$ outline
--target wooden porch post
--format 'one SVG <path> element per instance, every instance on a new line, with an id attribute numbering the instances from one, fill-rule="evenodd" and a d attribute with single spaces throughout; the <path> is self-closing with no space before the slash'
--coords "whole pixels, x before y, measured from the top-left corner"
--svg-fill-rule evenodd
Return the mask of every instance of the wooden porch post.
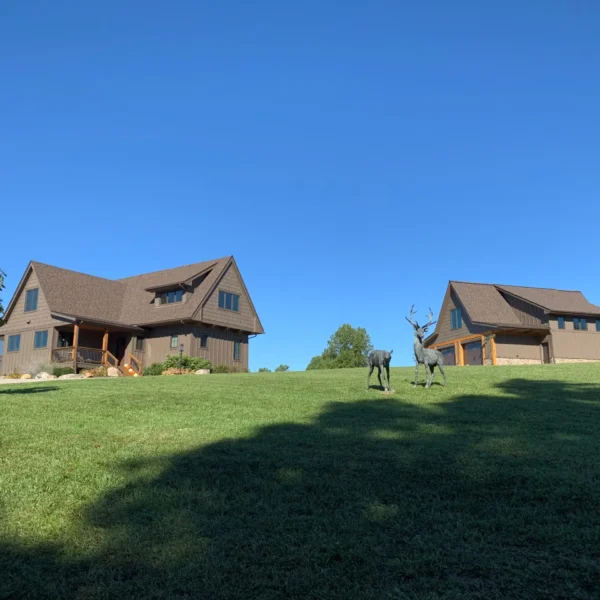
<path id="1" fill-rule="evenodd" d="M 495 338 L 495 334 L 492 334 L 491 337 L 492 360 L 492 365 L 496 366 L 497 362 L 497 354 Z"/>
<path id="2" fill-rule="evenodd" d="M 102 344 L 102 364 L 106 366 L 106 354 L 108 349 L 109 333 L 106 329 L 104 332 Z"/>
<path id="3" fill-rule="evenodd" d="M 79 326 L 76 322 L 74 326 L 73 349 L 73 367 L 76 374 L 77 372 L 77 354 L 78 346 L 79 330 Z"/>

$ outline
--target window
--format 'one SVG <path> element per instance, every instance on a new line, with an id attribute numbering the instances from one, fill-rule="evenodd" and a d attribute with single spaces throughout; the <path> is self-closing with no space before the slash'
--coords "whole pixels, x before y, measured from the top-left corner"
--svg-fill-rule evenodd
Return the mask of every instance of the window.
<path id="1" fill-rule="evenodd" d="M 20 349 L 20 338 L 21 338 L 20 334 L 16 334 L 18 335 L 13 335 L 8 337 L 8 345 L 7 352 L 18 352 Z"/>
<path id="2" fill-rule="evenodd" d="M 34 341 L 34 349 L 46 348 L 48 341 L 48 331 L 46 330 L 44 331 L 39 331 L 35 332 Z"/>
<path id="3" fill-rule="evenodd" d="M 143 352 L 144 350 L 145 337 L 136 337 L 135 340 L 135 351 Z"/>
<path id="4" fill-rule="evenodd" d="M 206 334 L 201 334 L 200 339 L 200 348 L 206 349 L 207 347 L 208 335 Z"/>
<path id="5" fill-rule="evenodd" d="M 172 335 L 171 337 L 170 344 L 170 348 L 173 349 L 177 348 L 178 346 L 178 336 L 176 335 Z"/>
<path id="6" fill-rule="evenodd" d="M 232 311 L 239 312 L 239 295 L 228 292 L 223 291 L 219 291 L 219 297 L 218 304 L 219 308 Z"/>
<path id="7" fill-rule="evenodd" d="M 582 330 L 587 331 L 587 320 L 584 318 L 573 318 L 574 329 L 577 330 Z"/>
<path id="8" fill-rule="evenodd" d="M 565 329 L 565 319 L 563 316 L 559 316 L 557 320 L 558 322 L 558 328 L 561 329 Z"/>
<path id="9" fill-rule="evenodd" d="M 240 360 L 239 356 L 240 352 L 240 343 L 238 342 L 234 342 L 234 348 L 233 357 L 234 361 L 238 361 Z"/>
<path id="10" fill-rule="evenodd" d="M 462 319 L 461 310 L 460 308 L 456 308 L 451 311 L 452 330 L 453 329 L 458 329 L 462 327 Z"/>
<path id="11" fill-rule="evenodd" d="M 174 290 L 159 294 L 157 298 L 160 298 L 161 304 L 168 304 L 175 303 L 183 301 L 183 292 L 182 288 L 177 290 Z"/>
<path id="12" fill-rule="evenodd" d="M 38 288 L 34 288 L 36 289 L 27 290 L 26 294 L 25 307 L 24 311 L 29 312 L 37 310 L 38 304 Z"/>
<path id="13" fill-rule="evenodd" d="M 596 320 L 596 331 L 599 332 L 600 332 L 600 320 Z"/>

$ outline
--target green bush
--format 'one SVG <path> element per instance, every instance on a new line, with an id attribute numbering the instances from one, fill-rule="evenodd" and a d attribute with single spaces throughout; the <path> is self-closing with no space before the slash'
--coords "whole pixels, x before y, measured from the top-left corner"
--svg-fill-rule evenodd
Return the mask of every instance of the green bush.
<path id="1" fill-rule="evenodd" d="M 290 367 L 288 365 L 280 364 L 275 370 L 275 372 L 286 372 L 288 371 Z"/>
<path id="2" fill-rule="evenodd" d="M 262 373 L 265 372 L 271 372 L 270 369 L 266 368 L 259 368 L 258 372 Z"/>
<path id="3" fill-rule="evenodd" d="M 153 363 L 148 367 L 144 368 L 143 375 L 146 376 L 158 376 L 162 374 L 165 369 L 164 365 L 161 363 Z"/>
<path id="4" fill-rule="evenodd" d="M 195 371 L 201 369 L 212 369 L 212 363 L 204 358 L 198 357 L 191 357 L 183 354 L 181 358 L 181 367 L 185 370 L 190 370 Z M 164 370 L 176 368 L 178 369 L 180 365 L 179 361 L 180 359 L 179 355 L 168 355 L 163 364 Z"/>
<path id="5" fill-rule="evenodd" d="M 217 374 L 231 373 L 232 371 L 230 367 L 226 365 L 221 364 L 213 367 L 211 371 L 212 373 Z"/>
<path id="6" fill-rule="evenodd" d="M 71 367 L 54 367 L 53 370 L 52 374 L 57 377 L 68 374 L 74 374 L 74 369 Z"/>

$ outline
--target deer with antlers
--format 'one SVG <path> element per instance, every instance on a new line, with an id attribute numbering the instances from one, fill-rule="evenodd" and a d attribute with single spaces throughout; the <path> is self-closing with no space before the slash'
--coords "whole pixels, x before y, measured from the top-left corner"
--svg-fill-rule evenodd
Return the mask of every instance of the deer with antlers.
<path id="1" fill-rule="evenodd" d="M 414 321 L 413 317 L 416 312 L 413 304 L 410 311 L 410 317 L 405 317 L 409 323 L 413 326 L 415 334 L 414 345 L 414 351 L 416 363 L 414 387 L 417 387 L 419 365 L 424 364 L 426 373 L 426 380 L 425 387 L 430 388 L 432 384 L 434 376 L 434 369 L 436 365 L 444 377 L 444 387 L 446 384 L 446 377 L 443 366 L 443 355 L 439 351 L 431 349 L 425 348 L 423 342 L 425 334 L 430 326 L 434 324 L 433 315 L 431 308 L 428 317 L 428 322 L 423 326 L 419 326 L 418 322 Z"/>

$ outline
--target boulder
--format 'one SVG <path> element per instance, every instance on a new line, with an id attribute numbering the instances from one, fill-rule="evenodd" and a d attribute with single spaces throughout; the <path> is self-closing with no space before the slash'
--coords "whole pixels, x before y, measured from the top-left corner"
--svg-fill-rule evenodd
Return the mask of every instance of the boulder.
<path id="1" fill-rule="evenodd" d="M 45 380 L 52 379 L 56 379 L 56 376 L 53 375 L 48 373 L 49 372 L 40 372 L 42 373 L 38 373 L 35 377 L 35 379 L 40 379 Z"/>
<path id="2" fill-rule="evenodd" d="M 21 380 L 25 380 L 32 379 L 32 376 L 29 374 L 22 374 L 20 378 Z"/>
<path id="3" fill-rule="evenodd" d="M 121 371 L 118 368 L 114 367 L 109 367 L 107 371 L 107 376 L 110 377 L 121 377 L 122 375 Z"/>
<path id="4" fill-rule="evenodd" d="M 83 375 L 77 374 L 66 374 L 61 376 L 57 378 L 61 380 L 66 379 L 83 379 L 84 377 Z"/>
<path id="5" fill-rule="evenodd" d="M 200 369 L 195 371 L 195 375 L 206 375 L 210 374 L 210 370 L 208 369 Z"/>

